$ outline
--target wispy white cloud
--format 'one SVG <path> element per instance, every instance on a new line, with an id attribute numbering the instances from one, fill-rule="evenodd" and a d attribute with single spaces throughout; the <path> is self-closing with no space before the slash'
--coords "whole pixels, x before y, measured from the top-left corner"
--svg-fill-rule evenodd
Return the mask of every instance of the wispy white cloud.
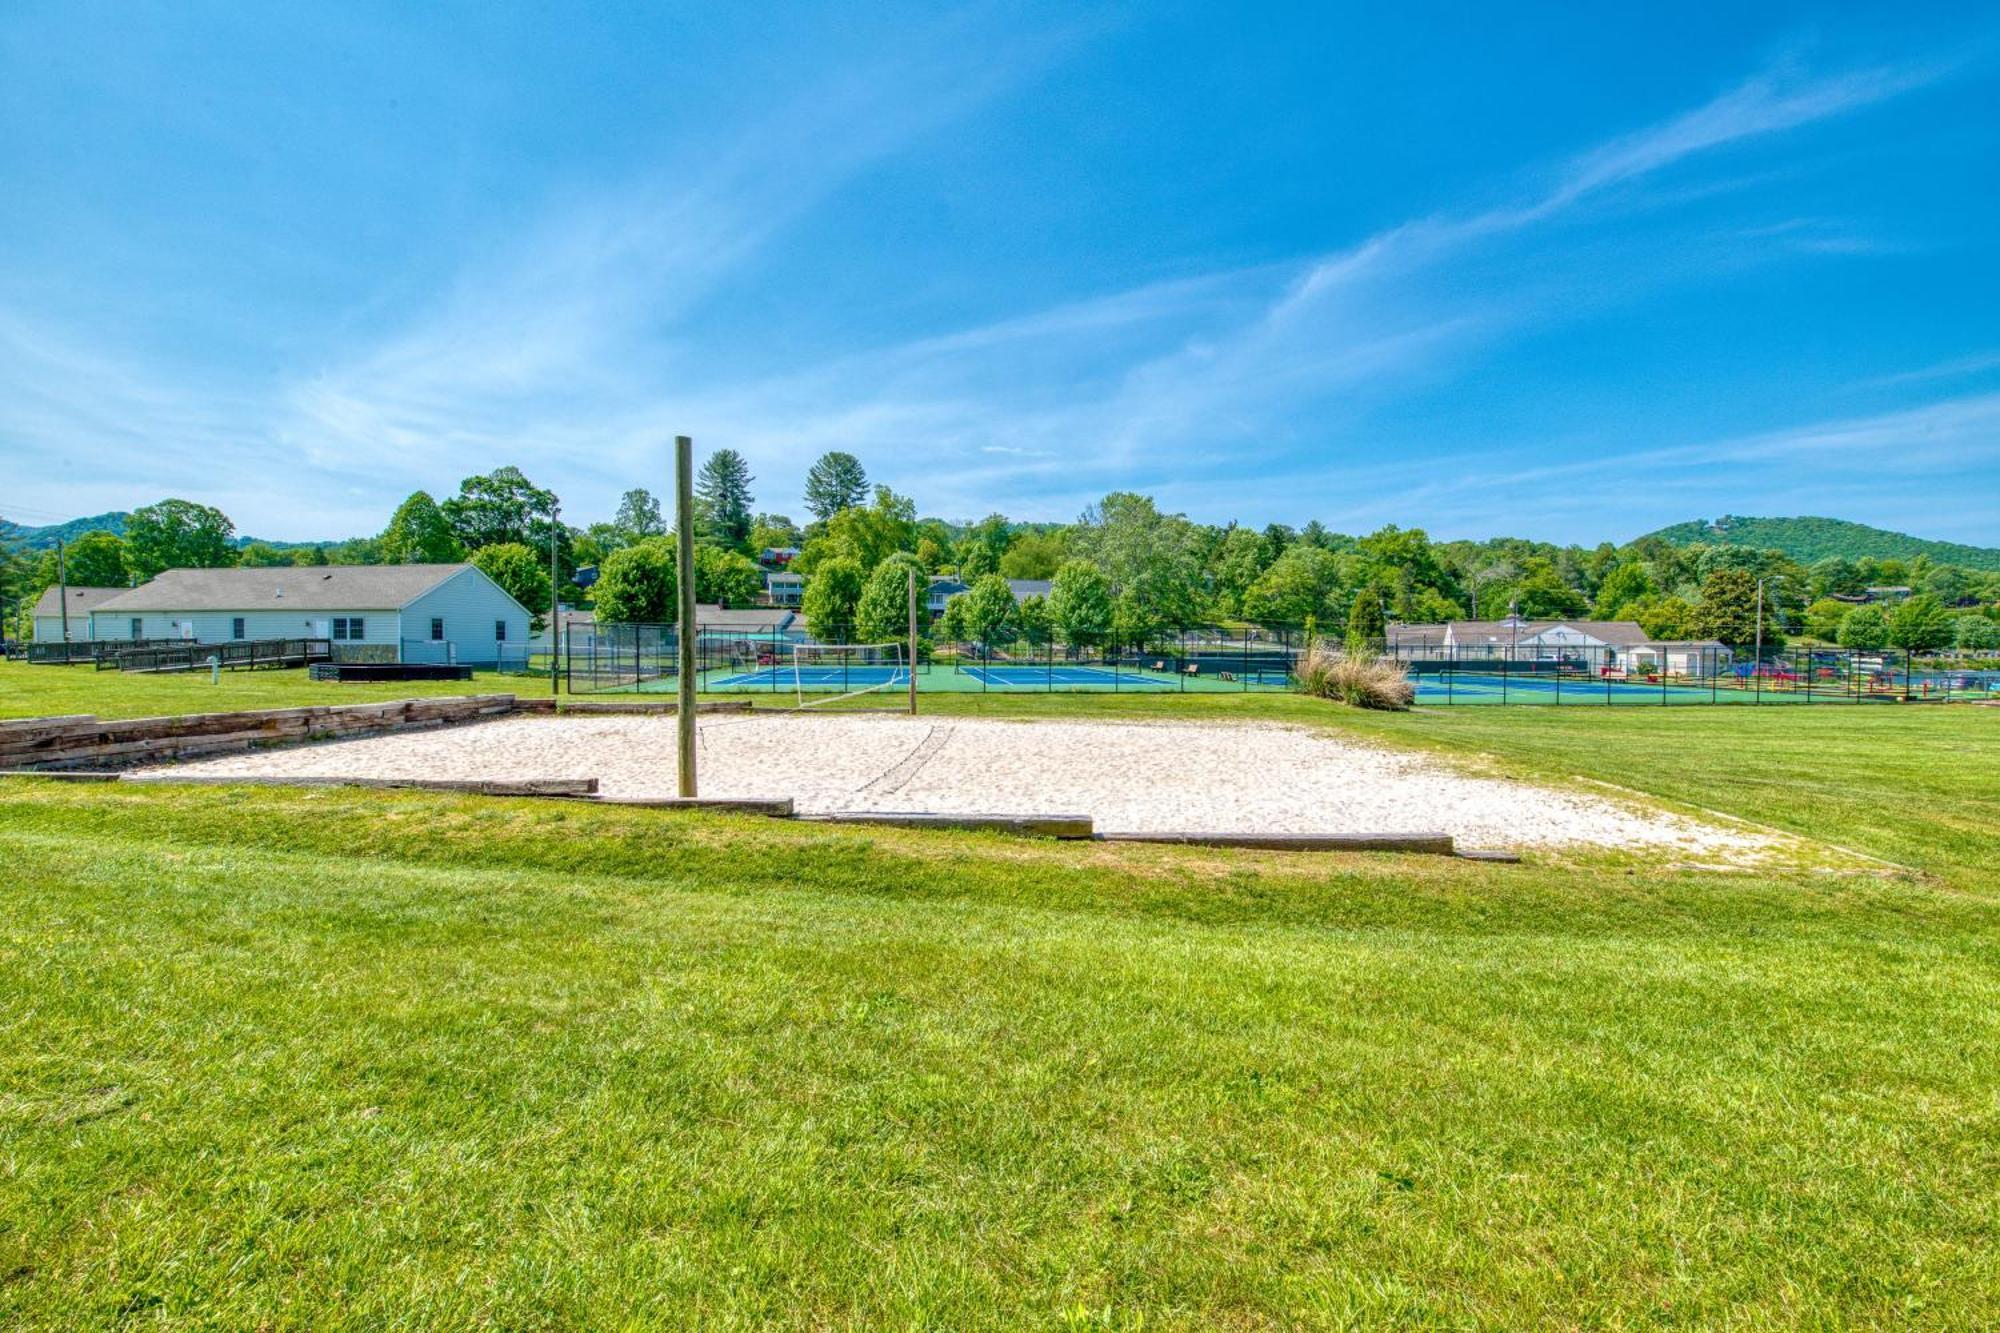
<path id="1" fill-rule="evenodd" d="M 1545 248 L 1524 260 L 1513 247 L 1613 196 L 1629 208 L 1637 186 L 1699 157 L 1850 113 L 1942 77 L 1941 67 L 1889 66 L 1815 77 L 1789 65 L 1759 74 L 1694 109 L 1561 162 L 1500 207 L 1423 217 L 1301 261 L 1202 272 L 748 376 L 719 371 L 700 343 L 700 313 L 784 233 L 878 163 L 988 101 L 1060 56 L 1061 41 L 1002 47 L 953 34 L 805 92 L 765 120 L 690 146 L 641 179 L 570 195 L 512 239 L 476 252 L 423 313 L 268 386 L 208 385 L 0 322 L 0 344 L 27 348 L 0 371 L 0 428 L 17 440 L 96 438 L 140 475 L 173 476 L 158 442 L 176 440 L 186 475 L 251 479 L 299 463 L 298 525 L 324 532 L 354 527 L 349 511 L 383 512 L 383 494 L 519 459 L 574 492 L 613 494 L 656 463 L 663 441 L 682 431 L 747 452 L 774 506 L 814 451 L 850 447 L 936 512 L 971 514 L 1002 505 L 1037 516 L 1064 517 L 1110 486 L 1138 485 L 1193 506 L 1237 496 L 1242 510 L 1268 508 L 1288 474 L 1256 480 L 1220 463 L 1218 453 L 1255 449 L 1305 465 L 1300 494 L 1368 486 L 1371 512 L 1410 521 L 1413 505 L 1468 506 L 1470 490 L 1430 484 L 1452 461 L 1401 459 L 1360 469 L 1298 434 L 1301 419 L 1328 440 L 1380 403 L 1455 374 L 1492 340 L 1605 299 Z"/>

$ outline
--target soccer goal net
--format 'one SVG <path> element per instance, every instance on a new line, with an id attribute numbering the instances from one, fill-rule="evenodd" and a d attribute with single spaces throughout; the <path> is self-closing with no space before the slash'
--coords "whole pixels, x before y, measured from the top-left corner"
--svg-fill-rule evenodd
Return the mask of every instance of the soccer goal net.
<path id="1" fill-rule="evenodd" d="M 798 644 L 793 647 L 793 672 L 799 707 L 815 706 L 908 684 L 905 645 L 890 643 L 869 645 L 847 644 Z"/>

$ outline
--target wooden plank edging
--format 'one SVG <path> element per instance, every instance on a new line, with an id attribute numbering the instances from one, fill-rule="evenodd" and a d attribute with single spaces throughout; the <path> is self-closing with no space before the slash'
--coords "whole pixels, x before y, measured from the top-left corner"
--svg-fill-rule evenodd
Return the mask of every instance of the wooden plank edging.
<path id="1" fill-rule="evenodd" d="M 137 785 L 196 786 L 323 787 L 355 787 L 379 789 L 406 789 L 480 795 L 558 798 L 590 798 L 598 795 L 598 778 L 555 778 L 500 780 L 350 777 L 303 775 L 286 776 L 186 774 L 168 773 L 155 775 L 121 775 L 123 781 Z"/>
<path id="2" fill-rule="evenodd" d="M 638 808 L 672 810 L 701 810 L 753 814 L 776 818 L 795 818 L 794 800 L 788 797 L 772 798 L 744 797 L 624 797 L 599 795 L 596 804 Z"/>
<path id="3" fill-rule="evenodd" d="M 905 828 L 992 831 L 1069 840 L 1088 840 L 1094 835 L 1094 824 L 1089 814 L 1037 814 L 1025 815 L 976 813 L 882 812 L 857 811 L 800 816 L 803 821 L 853 825 L 870 825 Z"/>
<path id="4" fill-rule="evenodd" d="M 1308 834 L 1197 832 L 1110 832 L 1096 835 L 1098 841 L 1269 850 L 1308 851 L 1378 851 L 1444 855 L 1455 855 L 1455 844 L 1452 835 L 1434 832 L 1362 834 Z"/>

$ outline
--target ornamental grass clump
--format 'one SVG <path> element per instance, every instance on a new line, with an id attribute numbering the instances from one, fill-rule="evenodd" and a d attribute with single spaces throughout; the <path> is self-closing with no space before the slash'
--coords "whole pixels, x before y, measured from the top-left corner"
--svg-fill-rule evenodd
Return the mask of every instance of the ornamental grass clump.
<path id="1" fill-rule="evenodd" d="M 1415 688 L 1402 665 L 1365 648 L 1350 647 L 1344 651 L 1315 640 L 1301 657 L 1295 673 L 1302 689 L 1308 695 L 1340 701 L 1356 707 L 1396 711 L 1407 710 L 1414 702 Z"/>

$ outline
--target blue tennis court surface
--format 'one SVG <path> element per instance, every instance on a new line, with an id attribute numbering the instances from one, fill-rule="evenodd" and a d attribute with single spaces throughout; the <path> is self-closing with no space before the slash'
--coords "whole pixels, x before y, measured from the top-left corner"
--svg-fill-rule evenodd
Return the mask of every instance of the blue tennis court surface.
<path id="1" fill-rule="evenodd" d="M 708 681 L 707 689 L 765 688 L 770 689 L 796 688 L 813 689 L 843 688 L 856 689 L 877 685 L 904 684 L 909 680 L 907 669 L 897 666 L 859 665 L 849 666 L 798 667 L 772 666 Z"/>
<path id="2" fill-rule="evenodd" d="M 1121 689 L 1138 688 L 1173 689 L 1175 680 L 1137 672 L 1119 672 L 1100 667 L 1076 665 L 1062 666 L 1022 664 L 962 666 L 963 674 L 983 685 L 1019 688 L 1062 686 L 1095 686 Z"/>

